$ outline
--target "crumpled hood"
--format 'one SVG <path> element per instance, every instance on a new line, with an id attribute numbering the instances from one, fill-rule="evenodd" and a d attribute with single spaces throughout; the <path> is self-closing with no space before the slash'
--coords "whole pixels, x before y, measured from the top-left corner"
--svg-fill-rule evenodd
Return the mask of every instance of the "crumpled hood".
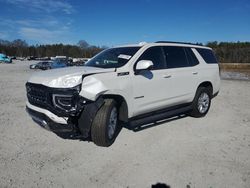
<path id="1" fill-rule="evenodd" d="M 107 69 L 92 67 L 84 66 L 80 66 L 82 67 L 71 67 L 61 68 L 49 70 L 38 72 L 33 74 L 28 81 L 28 82 L 32 83 L 41 84 L 49 87 L 60 88 L 64 88 L 73 87 L 82 83 L 82 76 L 84 75 L 102 73 L 110 72 L 114 72 L 116 70 L 113 68 Z"/>

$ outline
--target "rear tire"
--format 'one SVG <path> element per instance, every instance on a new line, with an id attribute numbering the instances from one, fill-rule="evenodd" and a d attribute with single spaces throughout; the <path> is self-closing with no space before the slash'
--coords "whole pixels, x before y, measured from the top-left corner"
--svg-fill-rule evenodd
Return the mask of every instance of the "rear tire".
<path id="1" fill-rule="evenodd" d="M 106 147 L 112 145 L 115 140 L 121 129 L 121 126 L 119 125 L 118 118 L 118 109 L 116 101 L 112 99 L 105 99 L 104 104 L 98 111 L 93 121 L 91 128 L 91 136 L 92 140 L 96 145 Z"/>
<path id="2" fill-rule="evenodd" d="M 189 114 L 190 116 L 195 117 L 204 117 L 206 115 L 210 108 L 211 102 L 212 93 L 212 89 L 208 87 L 199 87 L 196 92 L 196 94 L 192 104 L 192 110 Z"/>

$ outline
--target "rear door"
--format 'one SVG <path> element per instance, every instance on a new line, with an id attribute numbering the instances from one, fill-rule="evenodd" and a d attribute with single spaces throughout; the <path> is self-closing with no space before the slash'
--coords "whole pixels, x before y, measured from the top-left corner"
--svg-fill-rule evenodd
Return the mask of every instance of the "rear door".
<path id="1" fill-rule="evenodd" d="M 167 68 L 167 74 L 170 76 L 169 81 L 168 87 L 165 92 L 168 93 L 168 98 L 166 106 L 172 106 L 190 102 L 193 100 L 194 94 L 196 91 L 197 84 L 198 80 L 197 78 L 199 73 L 198 74 L 198 69 L 196 65 L 198 64 L 198 61 L 194 55 L 191 49 L 191 48 L 186 47 L 172 46 L 165 46 L 163 47 L 166 60 Z"/>

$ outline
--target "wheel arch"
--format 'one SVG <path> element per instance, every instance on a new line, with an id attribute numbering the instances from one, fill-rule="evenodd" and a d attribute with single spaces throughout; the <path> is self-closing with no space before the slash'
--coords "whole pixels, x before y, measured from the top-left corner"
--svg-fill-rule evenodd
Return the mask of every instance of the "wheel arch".
<path id="1" fill-rule="evenodd" d="M 119 120 L 124 122 L 128 122 L 128 105 L 124 97 L 120 95 L 116 94 L 106 94 L 102 95 L 102 98 L 105 99 L 113 99 L 117 102 L 119 110 Z"/>
<path id="2" fill-rule="evenodd" d="M 205 81 L 201 83 L 200 83 L 198 87 L 197 88 L 197 89 L 201 87 L 210 88 L 211 90 L 211 95 L 213 95 L 213 86 L 211 82 L 209 81 Z"/>

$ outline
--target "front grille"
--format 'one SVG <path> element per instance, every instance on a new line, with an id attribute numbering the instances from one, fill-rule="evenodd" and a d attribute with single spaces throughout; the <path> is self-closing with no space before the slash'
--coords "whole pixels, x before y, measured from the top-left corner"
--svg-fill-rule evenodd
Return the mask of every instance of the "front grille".
<path id="1" fill-rule="evenodd" d="M 35 106 L 46 109 L 50 111 L 60 117 L 68 117 L 69 115 L 74 116 L 79 114 L 82 110 L 85 103 L 81 102 L 84 100 L 86 102 L 85 98 L 80 98 L 78 92 L 79 94 L 79 86 L 78 86 L 71 88 L 53 88 L 39 84 L 29 83 L 29 81 L 26 85 L 27 96 L 29 103 Z M 71 95 L 72 97 L 72 105 L 75 109 L 76 110 L 71 110 L 59 108 L 54 104 L 52 99 L 54 94 L 61 95 Z"/>
<path id="2" fill-rule="evenodd" d="M 49 94 L 47 90 L 46 92 L 46 87 L 42 86 L 43 85 L 27 83 L 26 85 L 27 95 L 28 101 L 32 104 L 37 106 L 46 108 L 48 104 L 49 100 Z"/>

